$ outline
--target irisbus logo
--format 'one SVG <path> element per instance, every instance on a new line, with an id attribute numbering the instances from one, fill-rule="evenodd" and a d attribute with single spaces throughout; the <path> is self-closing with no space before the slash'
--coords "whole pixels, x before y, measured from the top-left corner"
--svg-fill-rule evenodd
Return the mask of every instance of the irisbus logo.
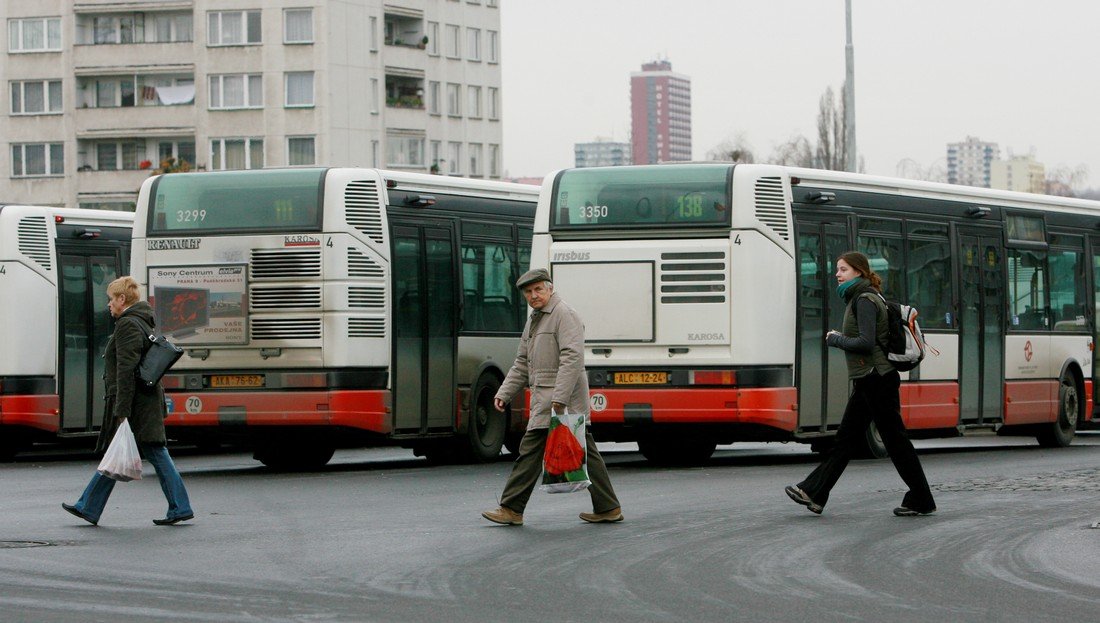
<path id="1" fill-rule="evenodd" d="M 590 259 L 591 253 L 586 251 L 583 252 L 571 251 L 569 252 L 557 252 L 553 254 L 552 261 L 586 261 Z"/>

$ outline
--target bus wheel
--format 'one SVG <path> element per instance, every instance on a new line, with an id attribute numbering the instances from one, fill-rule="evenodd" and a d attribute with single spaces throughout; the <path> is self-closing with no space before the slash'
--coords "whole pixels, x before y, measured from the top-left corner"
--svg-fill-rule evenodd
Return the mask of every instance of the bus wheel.
<path id="1" fill-rule="evenodd" d="M 17 453 L 28 448 L 30 444 L 28 439 L 19 428 L 5 427 L 0 429 L 0 461 L 11 461 Z"/>
<path id="2" fill-rule="evenodd" d="M 879 459 L 888 457 L 888 453 L 874 422 L 872 420 L 865 433 L 865 442 L 858 452 L 856 456 L 861 459 Z"/>
<path id="3" fill-rule="evenodd" d="M 1037 435 L 1037 439 L 1041 447 L 1065 447 L 1071 444 L 1075 434 L 1080 412 L 1080 404 L 1078 388 L 1074 376 L 1068 373 L 1061 378 L 1059 390 L 1059 411 L 1057 420 L 1053 423 L 1045 426 Z"/>
<path id="4" fill-rule="evenodd" d="M 318 441 L 303 441 L 297 442 L 287 439 L 285 440 L 266 441 L 258 444 L 254 452 L 254 458 L 268 467 L 276 470 L 297 471 L 315 469 L 322 467 L 327 464 L 333 455 L 335 450 L 333 445 Z"/>
<path id="5" fill-rule="evenodd" d="M 715 452 L 717 442 L 696 438 L 665 438 L 655 437 L 639 439 L 638 443 L 640 452 L 648 461 L 661 466 L 697 466 L 705 464 Z"/>
<path id="6" fill-rule="evenodd" d="M 506 437 L 508 422 L 508 414 L 497 411 L 494 406 L 494 398 L 501 384 L 494 376 L 487 374 L 480 378 L 472 395 L 467 447 L 469 458 L 477 462 L 485 462 L 494 460 L 499 456 Z"/>

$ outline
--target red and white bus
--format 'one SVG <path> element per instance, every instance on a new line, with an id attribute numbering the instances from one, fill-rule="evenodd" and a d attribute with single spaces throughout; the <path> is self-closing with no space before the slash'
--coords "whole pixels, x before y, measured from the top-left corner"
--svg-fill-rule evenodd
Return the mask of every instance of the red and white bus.
<path id="1" fill-rule="evenodd" d="M 94 439 L 103 420 L 104 399 L 102 351 L 112 331 L 105 286 L 124 272 L 129 263 L 132 213 L 19 205 L 1 205 L 0 214 L 0 328 L 0 458 L 8 458 L 36 441 Z"/>
<path id="2" fill-rule="evenodd" d="M 243 171 L 174 174 L 152 177 L 141 188 L 135 221 L 132 273 L 146 288 L 162 331 L 187 353 L 165 378 L 170 413 L 166 423 L 170 437 L 200 441 L 241 439 L 255 447 L 256 459 L 275 467 L 306 467 L 326 464 L 337 447 L 398 443 L 428 456 L 490 459 L 523 434 L 525 412 L 517 407 L 507 417 L 492 409 L 492 398 L 514 357 L 526 307 L 512 284 L 528 266 L 537 186 L 370 169 L 332 168 L 292 168 Z"/>
<path id="3" fill-rule="evenodd" d="M 825 447 L 839 424 L 849 391 L 843 353 L 825 346 L 823 335 L 841 324 L 844 303 L 835 296 L 834 259 L 849 248 L 865 252 L 884 281 L 886 297 L 916 305 L 929 342 L 939 351 L 902 378 L 903 419 L 912 436 L 954 436 L 973 430 L 1034 436 L 1045 446 L 1067 446 L 1081 423 L 1094 418 L 1096 307 L 1100 293 L 1100 202 L 770 165 L 704 163 L 563 170 L 547 177 L 536 217 L 532 265 L 550 268 L 558 291 L 585 318 L 593 432 L 602 440 L 637 441 L 644 455 L 654 461 L 695 462 L 707 459 L 717 445 L 744 440 L 795 440 Z M 868 453 L 881 456 L 884 450 L 873 429 L 868 436 Z"/>

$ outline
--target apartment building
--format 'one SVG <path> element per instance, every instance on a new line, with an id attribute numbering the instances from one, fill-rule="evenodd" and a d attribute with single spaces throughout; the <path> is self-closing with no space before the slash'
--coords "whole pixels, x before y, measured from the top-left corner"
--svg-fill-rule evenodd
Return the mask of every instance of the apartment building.
<path id="1" fill-rule="evenodd" d="M 989 188 L 991 184 L 991 171 L 992 163 L 999 158 L 999 147 L 997 143 L 982 141 L 976 137 L 967 136 L 964 141 L 947 144 L 947 183 Z"/>
<path id="2" fill-rule="evenodd" d="M 208 171 L 285 166 L 372 166 L 470 177 L 499 178 L 502 165 L 499 0 L 10 0 L 0 3 L 0 15 L 6 23 L 6 57 L 0 73 L 10 92 L 7 114 L 0 116 L 0 201 L 132 210 L 140 183 L 163 164 Z"/>
<path id="3" fill-rule="evenodd" d="M 686 161 L 692 159 L 691 100 L 691 84 L 689 76 L 673 72 L 671 62 L 664 59 L 643 64 L 640 72 L 632 72 L 631 77 L 632 140 L 632 160 L 634 164 L 651 164 L 670 161 Z"/>
<path id="4" fill-rule="evenodd" d="M 1033 155 L 1017 156 L 1010 154 L 1008 160 L 996 160 L 991 163 L 990 182 L 990 188 L 1024 192 L 1039 193 L 1047 193 L 1045 165 L 1035 159 Z"/>
<path id="5" fill-rule="evenodd" d="M 616 142 L 610 139 L 598 138 L 594 142 L 574 143 L 575 161 L 575 167 L 621 166 L 631 164 L 631 144 L 624 142 Z"/>

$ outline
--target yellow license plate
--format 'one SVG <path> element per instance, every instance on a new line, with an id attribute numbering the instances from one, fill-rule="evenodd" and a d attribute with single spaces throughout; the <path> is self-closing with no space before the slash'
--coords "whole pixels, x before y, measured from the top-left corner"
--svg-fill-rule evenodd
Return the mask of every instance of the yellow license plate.
<path id="1" fill-rule="evenodd" d="M 615 372 L 613 378 L 615 384 L 664 384 L 668 382 L 668 372 Z"/>
<path id="2" fill-rule="evenodd" d="M 210 377 L 209 385 L 213 388 L 252 388 L 264 386 L 264 376 L 256 374 L 254 375 L 214 375 Z"/>

